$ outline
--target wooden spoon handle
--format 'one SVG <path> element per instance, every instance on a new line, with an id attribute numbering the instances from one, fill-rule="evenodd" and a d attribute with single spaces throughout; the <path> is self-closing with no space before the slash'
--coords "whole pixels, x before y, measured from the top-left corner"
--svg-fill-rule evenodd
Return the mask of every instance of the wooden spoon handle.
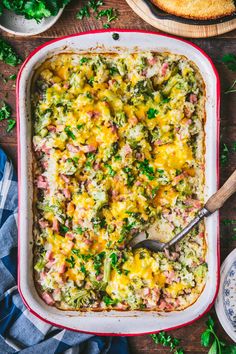
<path id="1" fill-rule="evenodd" d="M 209 198 L 205 205 L 205 207 L 210 213 L 214 213 L 216 210 L 220 209 L 232 194 L 236 192 L 236 169 L 233 173 L 219 190 Z"/>

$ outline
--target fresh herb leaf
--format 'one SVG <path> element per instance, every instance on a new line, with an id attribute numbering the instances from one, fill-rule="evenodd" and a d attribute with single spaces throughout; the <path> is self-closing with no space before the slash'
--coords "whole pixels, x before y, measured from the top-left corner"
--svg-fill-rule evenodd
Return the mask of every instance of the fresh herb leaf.
<path id="1" fill-rule="evenodd" d="M 10 75 L 6 78 L 9 80 L 16 80 L 17 75 L 15 74 L 11 74 L 13 75 Z"/>
<path id="2" fill-rule="evenodd" d="M 76 15 L 76 18 L 80 20 L 81 20 L 85 17 L 89 18 L 90 16 L 90 14 L 89 9 L 87 5 L 86 5 L 78 11 Z"/>
<path id="3" fill-rule="evenodd" d="M 201 338 L 201 342 L 202 346 L 207 347 L 208 347 L 210 343 L 211 333 L 208 329 L 206 331 L 202 333 Z"/>
<path id="4" fill-rule="evenodd" d="M 8 119 L 7 122 L 8 123 L 6 131 L 9 132 L 15 127 L 16 123 L 17 122 L 13 119 Z"/>
<path id="5" fill-rule="evenodd" d="M 151 108 L 149 108 L 149 110 L 147 112 L 148 119 L 154 119 L 158 113 L 159 113 L 157 109 Z"/>
<path id="6" fill-rule="evenodd" d="M 153 340 L 156 344 L 160 344 L 164 346 L 165 347 L 170 347 L 171 352 L 172 351 L 175 349 L 175 354 L 184 354 L 184 352 L 182 348 L 176 349 L 176 347 L 179 346 L 180 340 L 169 335 L 165 332 L 163 331 L 156 334 L 152 334 L 150 335 Z"/>
<path id="7" fill-rule="evenodd" d="M 108 296 L 104 296 L 103 298 L 103 302 L 107 305 L 105 306 L 111 306 L 109 305 L 113 306 L 117 304 L 118 303 L 118 299 L 112 300 L 114 299 L 112 299 Z"/>
<path id="8" fill-rule="evenodd" d="M 82 129 L 84 126 L 84 124 L 78 124 L 77 127 L 78 130 Z"/>
<path id="9" fill-rule="evenodd" d="M 0 38 L 0 61 L 2 61 L 9 65 L 14 66 L 16 66 L 22 62 L 22 61 L 10 44 L 4 40 Z"/>
<path id="10" fill-rule="evenodd" d="M 69 228 L 67 226 L 60 224 L 60 231 L 63 235 L 66 234 L 69 230 Z"/>
<path id="11" fill-rule="evenodd" d="M 0 121 L 2 121 L 2 120 L 10 118 L 11 114 L 11 108 L 7 103 L 3 102 L 3 104 L 1 108 L 0 109 Z"/>
<path id="12" fill-rule="evenodd" d="M 103 24 L 103 28 L 107 29 L 111 27 L 110 26 L 108 23 L 104 23 L 106 24 Z"/>
<path id="13" fill-rule="evenodd" d="M 147 176 L 149 180 L 153 180 L 155 177 L 155 173 L 153 167 L 149 165 L 149 163 L 147 159 L 143 160 L 145 161 L 138 162 L 138 166 L 140 170 L 141 173 Z"/>
<path id="14" fill-rule="evenodd" d="M 103 10 L 102 10 L 98 13 L 97 18 L 98 19 L 103 17 L 107 17 L 107 22 L 109 23 L 117 19 L 118 18 L 118 14 L 116 9 L 112 8 L 107 9 Z"/>
<path id="15" fill-rule="evenodd" d="M 88 62 L 90 59 L 86 57 L 84 57 L 80 59 L 80 63 L 81 65 Z"/>
<path id="16" fill-rule="evenodd" d="M 107 164 L 105 164 L 105 167 L 108 168 L 108 175 L 112 177 L 114 177 L 116 173 L 113 169 L 111 165 Z"/>
<path id="17" fill-rule="evenodd" d="M 68 136 L 69 137 L 73 139 L 71 140 L 75 140 L 76 138 L 72 131 L 71 131 L 69 126 L 66 126 L 68 127 L 64 127 L 66 128 L 64 129 Z"/>
<path id="18" fill-rule="evenodd" d="M 229 54 L 225 54 L 222 58 L 222 62 L 227 66 L 229 70 L 236 71 L 236 56 L 234 54 L 230 53 Z"/>
<path id="19" fill-rule="evenodd" d="M 98 8 L 103 5 L 104 5 L 104 4 L 103 0 L 90 0 L 89 2 L 88 0 L 88 5 L 92 10 L 93 8 L 94 12 L 98 12 Z"/>
<path id="20" fill-rule="evenodd" d="M 66 258 L 66 260 L 65 258 L 66 262 L 70 264 L 70 268 L 74 268 L 75 266 L 75 262 L 76 264 L 75 259 L 72 255 L 70 258 Z"/>
<path id="21" fill-rule="evenodd" d="M 222 166 L 224 166 L 228 163 L 229 155 L 229 151 L 228 147 L 224 142 L 221 146 L 220 162 Z"/>

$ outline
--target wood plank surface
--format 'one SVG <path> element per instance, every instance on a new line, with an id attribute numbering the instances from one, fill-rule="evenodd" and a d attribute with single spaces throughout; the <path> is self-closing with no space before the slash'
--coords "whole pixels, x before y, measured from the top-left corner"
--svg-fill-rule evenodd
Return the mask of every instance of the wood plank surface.
<path id="1" fill-rule="evenodd" d="M 236 140 L 236 94 L 224 94 L 224 92 L 232 83 L 236 78 L 236 74 L 232 73 L 221 63 L 220 59 L 224 53 L 236 53 L 236 31 L 213 38 L 192 40 L 198 45 L 212 58 L 218 70 L 220 75 L 222 91 L 221 98 L 221 140 L 226 143 L 230 147 L 229 160 L 228 164 L 221 168 L 221 184 L 227 178 L 236 166 L 236 152 L 233 152 L 233 145 Z M 75 0 L 67 7 L 59 21 L 48 31 L 40 35 L 29 38 L 23 38 L 11 36 L 0 30 L 0 35 L 8 40 L 16 49 L 23 59 L 27 57 L 31 51 L 41 44 L 58 37 L 78 32 L 102 28 L 102 21 L 92 18 L 86 18 L 82 21 L 76 20 L 75 15 L 79 9 L 87 1 L 77 1 Z M 209 350 L 202 348 L 200 341 L 200 335 L 204 331 L 207 314 L 203 318 L 188 326 L 171 332 L 171 335 L 175 336 L 181 339 L 181 344 L 187 354 L 207 353 Z M 139 29 L 157 31 L 157 30 L 142 20 L 132 11 L 124 0 L 107 0 L 105 8 L 110 7 L 118 8 L 119 14 L 119 19 L 112 24 L 114 28 Z M 129 338 L 130 349 L 132 354 L 140 354 L 169 353 L 168 349 L 155 344 L 148 335 Z M 0 122 L 0 144 L 17 166 L 17 138 L 15 129 L 10 133 L 6 133 L 6 129 L 5 122 Z M 221 252 L 222 260 L 226 257 L 229 252 L 235 248 L 236 244 L 232 237 L 234 233 L 232 225 L 227 226 L 221 225 Z M 15 115 L 15 92 L 14 81 L 9 81 L 6 85 L 0 79 L 0 100 L 4 100 L 12 106 L 14 117 Z M 236 209 L 235 207 L 236 197 L 232 197 L 221 211 L 221 219 L 229 218 L 236 219 Z M 17 72 L 18 68 L 12 68 L 0 63 L 0 73 L 6 76 Z M 213 309 L 211 313 L 217 324 L 217 331 L 226 341 L 231 342 L 229 338 L 225 333 L 218 322 Z"/>

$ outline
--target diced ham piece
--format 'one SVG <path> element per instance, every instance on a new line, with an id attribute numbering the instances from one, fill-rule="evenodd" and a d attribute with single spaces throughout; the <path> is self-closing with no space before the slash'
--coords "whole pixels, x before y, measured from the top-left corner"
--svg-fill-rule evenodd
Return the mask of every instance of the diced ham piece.
<path id="1" fill-rule="evenodd" d="M 71 144 L 67 144 L 67 147 L 70 152 L 76 153 L 80 151 L 80 148 Z"/>
<path id="2" fill-rule="evenodd" d="M 97 150 L 97 147 L 93 145 L 83 145 L 85 146 L 81 147 L 81 149 L 84 153 L 93 152 Z"/>
<path id="3" fill-rule="evenodd" d="M 43 153 L 49 154 L 51 149 L 51 148 L 46 146 L 46 144 L 43 144 L 41 147 L 41 151 L 45 152 Z M 39 148 L 38 150 L 40 150 Z"/>
<path id="4" fill-rule="evenodd" d="M 47 189 L 48 187 L 48 183 L 46 177 L 45 177 L 41 175 L 41 176 L 38 177 L 37 182 L 37 187 L 40 189 Z"/>
<path id="5" fill-rule="evenodd" d="M 198 200 L 192 199 L 190 198 L 186 200 L 185 203 L 185 204 L 189 206 L 193 206 L 193 207 L 198 209 L 201 208 L 201 202 Z"/>
<path id="6" fill-rule="evenodd" d="M 68 89 L 70 86 L 69 82 L 65 82 L 63 86 L 65 89 Z"/>
<path id="7" fill-rule="evenodd" d="M 75 236 L 74 235 L 72 232 L 67 232 L 65 235 L 65 237 L 69 239 L 69 240 L 73 240 Z"/>
<path id="8" fill-rule="evenodd" d="M 45 291 L 42 295 L 43 300 L 49 305 L 53 305 L 55 303 L 51 295 L 46 292 Z"/>
<path id="9" fill-rule="evenodd" d="M 101 281 L 103 279 L 103 275 L 101 274 L 97 276 L 96 279 L 96 280 Z"/>
<path id="10" fill-rule="evenodd" d="M 65 263 L 61 265 L 60 265 L 57 270 L 58 270 L 58 273 L 61 274 L 65 273 L 66 269 L 66 264 Z"/>
<path id="11" fill-rule="evenodd" d="M 143 289 L 143 295 L 146 296 L 150 295 L 150 288 L 147 288 L 147 287 Z"/>
<path id="12" fill-rule="evenodd" d="M 169 66 L 169 64 L 165 62 L 165 64 L 164 62 L 161 68 L 161 75 L 164 76 L 166 75 L 167 70 Z"/>
<path id="13" fill-rule="evenodd" d="M 85 244 L 89 245 L 93 244 L 93 241 L 88 239 L 86 239 L 84 240 Z"/>
<path id="14" fill-rule="evenodd" d="M 127 309 L 127 305 L 120 303 L 117 304 L 117 308 L 119 308 L 121 310 L 126 310 Z"/>
<path id="15" fill-rule="evenodd" d="M 63 192 L 64 196 L 68 199 L 72 198 L 71 197 L 71 193 L 69 189 L 65 188 L 64 187 Z"/>
<path id="16" fill-rule="evenodd" d="M 193 104 L 197 102 L 197 95 L 195 94 L 190 94 L 189 99 L 189 101 Z"/>
<path id="17" fill-rule="evenodd" d="M 99 170 L 101 166 L 99 163 L 94 163 L 93 167 L 95 171 Z"/>
<path id="18" fill-rule="evenodd" d="M 53 260 L 49 260 L 51 261 L 47 262 L 46 267 L 49 269 L 53 268 L 52 267 L 55 263 L 55 261 Z"/>
<path id="19" fill-rule="evenodd" d="M 59 223 L 57 219 L 57 218 L 54 217 L 53 220 L 53 228 L 52 226 L 53 231 L 59 232 Z"/>
<path id="20" fill-rule="evenodd" d="M 179 182 L 185 178 L 185 173 L 182 173 L 180 174 L 173 179 L 173 184 L 174 186 L 178 184 Z"/>
<path id="21" fill-rule="evenodd" d="M 132 152 L 132 150 L 129 144 L 126 144 L 124 147 L 125 155 L 131 154 Z"/>
<path id="22" fill-rule="evenodd" d="M 49 226 L 49 225 L 48 221 L 44 220 L 45 219 L 40 219 L 39 222 L 40 227 L 43 229 L 44 229 Z"/>
<path id="23" fill-rule="evenodd" d="M 150 58 L 149 60 L 148 58 L 148 63 L 153 66 L 153 65 L 157 63 L 157 59 L 155 58 Z"/>
<path id="24" fill-rule="evenodd" d="M 56 126 L 52 125 L 48 125 L 47 128 L 50 132 L 56 132 Z"/>
<path id="25" fill-rule="evenodd" d="M 49 249 L 46 253 L 46 259 L 50 261 L 54 260 L 53 256 L 53 252 L 50 250 Z"/>
<path id="26" fill-rule="evenodd" d="M 60 176 L 64 181 L 64 182 L 68 184 L 70 181 L 70 180 L 66 175 L 62 174 L 60 174 Z"/>
<path id="27" fill-rule="evenodd" d="M 162 301 L 161 299 L 159 307 L 160 310 L 164 310 L 165 309 L 167 304 L 166 303 L 163 299 Z"/>
<path id="28" fill-rule="evenodd" d="M 137 124 L 138 123 L 138 119 L 135 117 L 130 117 L 132 118 L 128 118 L 130 119 L 128 120 L 131 125 L 133 126 Z"/>

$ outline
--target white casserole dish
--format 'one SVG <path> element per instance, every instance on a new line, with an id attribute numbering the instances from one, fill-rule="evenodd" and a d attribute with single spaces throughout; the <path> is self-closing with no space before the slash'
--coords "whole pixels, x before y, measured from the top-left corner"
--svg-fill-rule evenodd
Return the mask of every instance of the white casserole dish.
<path id="1" fill-rule="evenodd" d="M 33 314 L 49 323 L 69 329 L 104 335 L 140 335 L 180 327 L 190 323 L 202 316 L 213 304 L 218 291 L 219 281 L 219 224 L 218 212 L 209 217 L 206 222 L 206 229 L 208 249 L 207 254 L 207 260 L 209 267 L 206 285 L 198 300 L 191 306 L 182 311 L 165 313 L 134 311 L 87 312 L 61 311 L 45 304 L 36 291 L 33 278 L 32 225 L 32 201 L 33 191 L 32 168 L 31 126 L 30 103 L 30 90 L 31 80 L 36 68 L 49 57 L 57 53 L 68 51 L 81 52 L 98 52 L 124 50 L 138 50 L 167 51 L 187 56 L 191 60 L 198 66 L 206 85 L 206 173 L 205 200 L 217 190 L 219 176 L 218 160 L 219 136 L 219 109 L 220 91 L 218 75 L 209 57 L 201 50 L 188 42 L 165 35 L 148 32 L 120 30 L 109 30 L 77 34 L 52 41 L 36 49 L 25 61 L 18 76 L 17 84 L 18 158 L 19 190 L 19 224 L 18 247 L 19 253 L 18 276 L 18 285 L 20 293 L 25 304 Z M 119 40 L 115 41 L 112 37 L 113 32 L 119 33 Z"/>

